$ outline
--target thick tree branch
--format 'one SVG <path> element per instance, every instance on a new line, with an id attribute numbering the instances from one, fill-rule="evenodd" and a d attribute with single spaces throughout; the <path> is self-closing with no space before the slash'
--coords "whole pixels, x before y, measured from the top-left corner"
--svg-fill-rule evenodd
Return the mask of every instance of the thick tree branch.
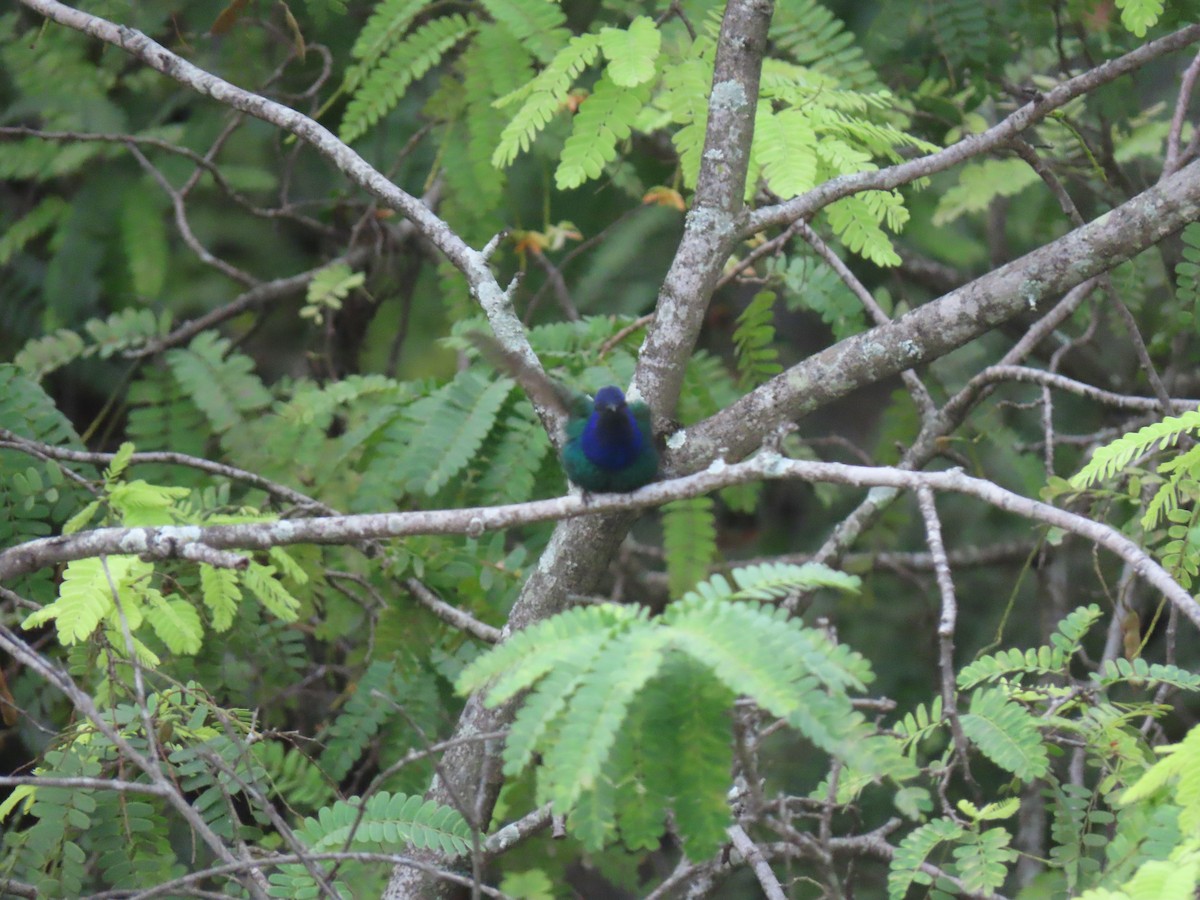
<path id="1" fill-rule="evenodd" d="M 117 554 L 138 554 L 156 558 L 177 558 L 181 548 L 196 542 L 215 549 L 258 549 L 301 543 L 350 543 L 366 539 L 428 534 L 477 534 L 534 522 L 630 512 L 752 481 L 788 479 L 897 490 L 928 489 L 967 495 L 1019 516 L 1063 529 L 1106 548 L 1126 561 L 1200 628 L 1200 605 L 1140 547 L 1108 525 L 1014 493 L 984 479 L 969 477 L 960 470 L 923 472 L 788 459 L 771 451 L 734 465 L 715 464 L 706 471 L 672 481 L 656 483 L 626 495 L 571 496 L 506 506 L 420 512 L 356 515 L 204 527 L 180 526 L 109 528 L 31 541 L 0 552 L 0 581 L 74 559 Z M 557 558 L 561 550 L 553 539 L 538 567 L 573 564 Z M 514 612 L 502 633 L 506 635 L 529 623 Z M 589 560 L 596 554 L 579 554 Z"/>
<path id="2" fill-rule="evenodd" d="M 690 355 L 715 286 L 741 232 L 744 216 L 743 201 L 762 62 L 773 6 L 773 0 L 736 0 L 727 6 L 717 49 L 703 159 L 685 231 L 658 297 L 653 323 L 640 354 L 635 386 L 660 419 L 669 420 L 674 414 L 684 374 L 683 361 Z"/>
<path id="3" fill-rule="evenodd" d="M 648 401 L 659 423 L 674 415 L 685 364 L 693 348 L 707 303 L 723 264 L 733 247 L 740 220 L 761 65 L 772 8 L 772 0 L 733 0 L 728 4 L 718 41 L 708 127 L 695 198 L 679 248 L 658 299 L 654 327 L 643 346 L 631 391 Z M 504 631 L 505 635 L 564 609 L 571 595 L 593 592 L 633 518 L 627 513 L 560 523 L 515 603 Z M 437 781 L 427 796 L 445 803 L 458 790 L 475 792 L 485 813 L 493 807 L 501 785 L 500 775 L 477 744 L 465 744 L 447 754 L 442 768 L 458 781 L 456 786 Z M 477 693 L 469 699 L 457 726 L 456 735 L 504 729 L 516 714 L 514 702 L 488 710 Z M 445 887 L 413 870 L 398 868 L 383 897 L 390 899 L 434 896 Z M 488 315 L 498 338 L 511 351 L 528 347 L 524 333 L 505 333 L 492 312 Z M 503 293 L 493 302 L 508 303 Z M 479 295 L 486 307 L 489 298 Z"/>
<path id="4" fill-rule="evenodd" d="M 672 437 L 667 465 L 674 472 L 693 471 L 719 455 L 734 460 L 753 450 L 761 440 L 785 422 L 799 418 L 865 385 L 872 384 L 942 356 L 1020 314 L 1033 310 L 1093 276 L 1110 269 L 1200 217 L 1200 164 L 1199 160 L 1117 208 L 1049 244 L 895 320 L 845 340 L 801 362 L 707 420 Z"/>

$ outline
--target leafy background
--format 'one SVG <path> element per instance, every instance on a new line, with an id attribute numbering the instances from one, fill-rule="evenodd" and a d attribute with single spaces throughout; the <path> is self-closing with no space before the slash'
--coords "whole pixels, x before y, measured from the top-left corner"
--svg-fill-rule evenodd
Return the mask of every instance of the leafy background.
<path id="1" fill-rule="evenodd" d="M 105 714 L 112 732 L 97 731 L 33 669 L 5 666 L 20 718 L 0 739 L 7 773 L 154 781 L 128 762 L 155 749 L 195 822 L 160 794 L 16 784 L 3 807 L 3 875 L 47 897 L 144 888 L 215 864 L 201 833 L 263 852 L 424 851 L 488 861 L 486 880 L 512 896 L 643 896 L 669 876 L 680 859 L 717 860 L 736 820 L 767 848 L 792 896 L 853 888 L 856 896 L 1191 896 L 1198 878 L 1194 635 L 1110 557 L 962 498 L 938 499 L 959 601 L 952 705 L 938 668 L 940 600 L 914 500 L 897 502 L 832 569 L 799 567 L 859 501 L 850 490 L 779 483 L 675 502 L 639 520 L 614 564 L 607 597 L 532 627 L 494 651 L 429 612 L 429 594 L 499 628 L 548 539 L 550 524 L 475 538 L 423 536 L 376 546 L 273 548 L 242 573 L 179 561 L 83 560 L 5 585 L 3 624 L 68 671 Z M 97 525 L 227 524 L 325 510 L 433 509 L 517 502 L 562 493 L 563 476 L 532 407 L 455 336 L 483 324 L 463 278 L 391 212 L 372 203 L 301 142 L 184 89 L 110 48 L 16 8 L 0 16 L 0 520 L 0 546 Z M 507 229 L 493 262 L 501 284 L 521 274 L 513 300 L 548 371 L 586 390 L 628 381 L 699 170 L 721 3 L 555 3 L 515 0 L 381 3 L 87 5 L 87 10 L 146 32 L 198 66 L 315 116 L 476 247 Z M 929 152 L 994 123 L 1035 91 L 1196 19 L 1196 3 L 821 3 L 778 3 L 758 103 L 747 199 L 789 199 L 829 179 Z M 941 448 L 943 459 L 1029 497 L 1044 493 L 1124 529 L 1188 588 L 1197 571 L 1195 417 L 1117 411 L 1069 394 L 1055 398 L 1049 451 L 1039 390 L 1014 384 L 985 397 Z M 1030 163 L 1007 148 L 917 183 L 837 200 L 810 223 L 886 314 L 900 314 L 1066 232 L 1071 223 Z M 796 235 L 755 256 L 770 234 L 740 247 L 712 304 L 679 401 L 684 424 L 700 421 L 811 352 L 866 329 L 872 318 L 830 264 Z M 1034 362 L 1120 394 L 1152 394 L 1127 326 L 1132 320 L 1173 399 L 1195 396 L 1198 225 L 1113 272 L 1114 302 L 1086 302 Z M 1024 137 L 1088 220 L 1157 180 L 1186 52 L 1076 99 Z M 470 690 L 497 704 L 528 689 L 499 764 L 508 780 L 493 817 L 420 800 L 435 770 L 426 747 L 448 736 Z M 898 380 L 873 386 L 804 420 L 783 449 L 799 457 L 892 463 L 921 427 L 917 406 Z M 268 889 L 276 896 L 378 894 L 389 878 L 385 860 L 273 866 Z M 940 403 L 1011 345 L 1020 323 L 955 352 L 920 373 Z M 483 836 L 550 801 L 569 813 L 562 842 L 543 833 L 506 852 L 485 851 Z M 268 486 L 138 454 L 166 451 L 219 461 L 270 480 Z M 814 848 L 872 833 L 881 843 L 824 860 Z M 740 867 L 720 890 L 754 897 L 754 878 Z M 61 451 L 101 451 L 114 456 L 49 459 L 20 440 Z M 799 596 L 804 617 L 787 618 L 775 604 Z M 1090 446 L 1111 446 L 1075 479 Z M 216 875 L 195 886 L 237 890 Z"/>

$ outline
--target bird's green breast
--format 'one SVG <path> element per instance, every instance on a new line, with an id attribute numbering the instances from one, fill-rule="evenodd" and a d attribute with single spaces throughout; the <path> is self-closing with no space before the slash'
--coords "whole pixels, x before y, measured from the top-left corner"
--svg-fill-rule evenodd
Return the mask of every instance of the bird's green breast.
<path id="1" fill-rule="evenodd" d="M 593 410 L 589 408 L 585 415 L 571 415 L 566 428 L 566 439 L 560 456 L 569 480 L 586 490 L 594 492 L 630 492 L 654 480 L 658 471 L 658 456 L 655 448 L 648 407 L 641 403 L 633 403 L 628 406 L 641 437 L 640 445 L 630 461 L 615 468 L 601 465 L 589 458 L 584 445 L 584 433 Z"/>

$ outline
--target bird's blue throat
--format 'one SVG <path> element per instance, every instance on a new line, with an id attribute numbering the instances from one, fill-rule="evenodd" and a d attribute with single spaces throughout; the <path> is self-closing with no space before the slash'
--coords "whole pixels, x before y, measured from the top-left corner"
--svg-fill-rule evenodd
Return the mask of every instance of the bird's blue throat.
<path id="1" fill-rule="evenodd" d="M 607 470 L 619 470 L 631 465 L 637 458 L 645 443 L 645 438 L 625 402 L 623 394 L 617 388 L 603 388 L 596 396 L 595 407 L 580 437 L 580 445 L 584 454 L 594 465 Z"/>

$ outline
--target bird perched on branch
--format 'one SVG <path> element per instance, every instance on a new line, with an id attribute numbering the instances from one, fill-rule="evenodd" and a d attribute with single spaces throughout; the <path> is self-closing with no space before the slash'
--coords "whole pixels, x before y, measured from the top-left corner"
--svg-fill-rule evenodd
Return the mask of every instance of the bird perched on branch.
<path id="1" fill-rule="evenodd" d="M 535 402 L 554 410 L 566 420 L 560 458 L 569 480 L 588 492 L 630 492 L 654 480 L 659 469 L 649 407 L 640 402 L 628 403 L 620 387 L 606 385 L 592 398 L 548 377 L 516 354 L 505 349 L 492 337 L 476 331 L 463 335 L 494 365 L 511 373 Z"/>

